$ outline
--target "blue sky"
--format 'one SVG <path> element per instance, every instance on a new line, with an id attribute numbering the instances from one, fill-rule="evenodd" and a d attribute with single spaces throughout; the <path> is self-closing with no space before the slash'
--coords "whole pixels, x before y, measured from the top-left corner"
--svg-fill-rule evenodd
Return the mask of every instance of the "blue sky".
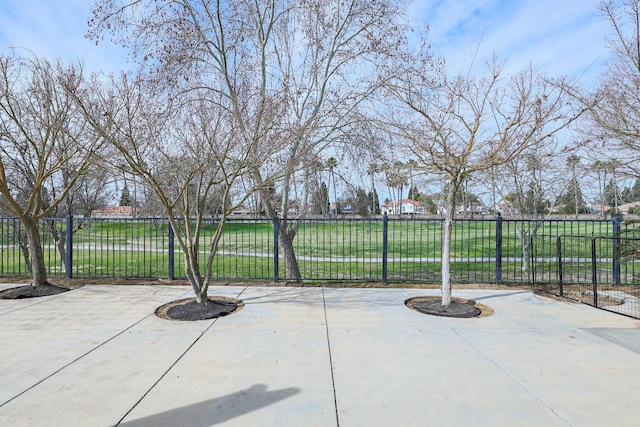
<path id="1" fill-rule="evenodd" d="M 84 38 L 93 0 L 0 0 L 0 53 L 7 55 L 11 48 L 23 48 L 44 56 L 57 56 L 64 60 L 79 60 L 83 62 L 87 71 L 103 70 L 109 72 L 115 72 L 128 67 L 125 50 L 107 41 L 102 42 L 96 47 L 95 42 Z"/>
<path id="2" fill-rule="evenodd" d="M 477 49 L 476 65 L 482 65 L 485 59 L 495 51 L 501 59 L 507 59 L 507 71 L 517 71 L 531 63 L 551 75 L 583 76 L 583 81 L 588 85 L 594 80 L 600 69 L 599 65 L 606 55 L 604 36 L 608 31 L 608 26 L 598 16 L 598 0 L 415 0 L 409 10 L 409 18 L 414 25 L 429 23 L 431 30 L 432 43 L 434 50 L 445 57 L 449 72 L 467 71 Z M 67 60 L 80 59 L 88 70 L 116 71 L 128 67 L 125 51 L 105 40 L 98 45 L 84 37 L 93 0 L 1 0 L 0 5 L 0 52 L 7 54 L 10 47 L 24 47 L 40 55 L 55 55 Z"/>
<path id="3" fill-rule="evenodd" d="M 502 59 L 507 60 L 507 71 L 516 71 L 532 64 L 550 75 L 566 75 L 581 78 L 586 85 L 591 85 L 601 70 L 602 61 L 607 57 L 605 35 L 609 34 L 609 26 L 600 18 L 598 8 L 599 0 L 415 0 L 410 9 L 410 18 L 414 24 L 429 24 L 433 50 L 445 57 L 448 72 L 467 72 L 477 50 L 476 65 L 480 65 L 494 52 Z"/>

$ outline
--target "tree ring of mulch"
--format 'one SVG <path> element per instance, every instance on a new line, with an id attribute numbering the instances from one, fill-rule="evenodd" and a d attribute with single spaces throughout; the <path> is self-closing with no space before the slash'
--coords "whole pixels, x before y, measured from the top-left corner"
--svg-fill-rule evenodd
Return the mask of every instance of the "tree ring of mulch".
<path id="1" fill-rule="evenodd" d="M 425 314 L 443 317 L 464 318 L 485 317 L 493 315 L 496 312 L 490 307 L 471 300 L 453 297 L 450 306 L 441 306 L 442 298 L 438 296 L 426 296 L 424 297 L 416 297 L 405 300 L 405 305 L 412 310 Z"/>
<path id="2" fill-rule="evenodd" d="M 155 312 L 157 317 L 167 320 L 190 321 L 207 320 L 227 316 L 236 312 L 244 307 L 244 302 L 240 300 L 232 298 L 219 296 L 209 297 L 209 303 L 206 305 L 197 303 L 195 298 L 188 298 L 175 301 L 165 304 L 157 308 Z"/>
<path id="3" fill-rule="evenodd" d="M 30 284 L 4 290 L 0 291 L 0 299 L 20 299 L 41 297 L 54 295 L 69 291 L 70 289 L 46 283 L 35 287 Z"/>

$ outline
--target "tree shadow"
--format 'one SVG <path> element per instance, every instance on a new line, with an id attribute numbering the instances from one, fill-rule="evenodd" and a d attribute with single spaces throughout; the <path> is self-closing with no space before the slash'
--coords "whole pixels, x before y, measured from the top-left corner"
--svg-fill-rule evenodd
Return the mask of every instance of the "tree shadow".
<path id="1" fill-rule="evenodd" d="M 267 386 L 263 384 L 256 384 L 249 388 L 234 393 L 186 406 L 162 412 L 134 420 L 124 422 L 117 425 L 127 427 L 160 425 L 175 426 L 183 425 L 202 426 L 215 425 L 270 405 L 300 393 L 300 389 L 294 387 L 271 391 L 267 391 Z"/>
<path id="2" fill-rule="evenodd" d="M 470 298 L 475 301 L 489 299 L 493 298 L 508 297 L 515 295 L 530 293 L 533 291 L 527 290 L 522 290 L 520 291 L 513 291 L 505 293 L 498 294 L 494 294 L 478 297 L 474 297 Z"/>
<path id="3" fill-rule="evenodd" d="M 313 305 L 324 305 L 324 296 L 321 287 L 285 287 L 277 288 L 273 288 L 265 288 L 263 293 L 253 296 L 242 294 L 242 301 L 246 304 L 265 304 L 291 302 L 312 306 Z"/>

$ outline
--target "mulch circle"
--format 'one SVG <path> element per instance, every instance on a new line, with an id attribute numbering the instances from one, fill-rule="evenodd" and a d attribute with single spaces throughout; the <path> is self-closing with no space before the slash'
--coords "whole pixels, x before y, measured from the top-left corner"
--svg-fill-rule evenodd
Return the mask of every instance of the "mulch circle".
<path id="1" fill-rule="evenodd" d="M 485 317 L 493 315 L 496 312 L 488 306 L 476 302 L 472 300 L 457 298 L 452 298 L 451 304 L 445 307 L 441 303 L 443 298 L 436 296 L 428 296 L 424 297 L 417 297 L 411 298 L 405 301 L 405 305 L 411 309 L 424 314 L 444 317 L 463 318 Z"/>
<path id="2" fill-rule="evenodd" d="M 31 284 L 8 289 L 0 291 L 0 298 L 5 299 L 20 299 L 31 298 L 54 295 L 69 291 L 70 289 L 46 283 L 33 288 Z"/>
<path id="3" fill-rule="evenodd" d="M 156 309 L 155 313 L 157 317 L 168 320 L 188 321 L 207 320 L 227 316 L 236 312 L 244 307 L 244 302 L 233 298 L 218 296 L 208 298 L 210 302 L 206 305 L 197 303 L 195 298 L 188 298 L 171 302 L 164 305 Z"/>

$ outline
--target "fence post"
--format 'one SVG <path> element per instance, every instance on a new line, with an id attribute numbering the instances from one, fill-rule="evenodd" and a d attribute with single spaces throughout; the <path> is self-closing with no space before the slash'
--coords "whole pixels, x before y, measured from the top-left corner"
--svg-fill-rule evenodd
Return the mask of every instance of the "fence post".
<path id="1" fill-rule="evenodd" d="M 614 285 L 619 285 L 621 277 L 620 266 L 620 253 L 619 255 L 620 247 L 620 238 L 619 240 L 621 229 L 622 217 L 618 212 L 613 218 L 614 233 L 613 246 L 613 279 Z"/>
<path id="2" fill-rule="evenodd" d="M 496 221 L 496 241 L 495 264 L 495 283 L 501 283 L 502 261 L 503 232 L 502 230 L 503 226 L 502 219 L 500 212 L 498 212 L 495 219 Z"/>
<path id="3" fill-rule="evenodd" d="M 175 279 L 175 235 L 171 223 L 169 223 L 168 230 L 168 278 L 170 281 Z"/>
<path id="4" fill-rule="evenodd" d="M 274 253 L 274 282 L 279 282 L 279 224 L 279 220 L 276 212 L 273 219 L 274 239 L 274 245 L 273 249 Z"/>
<path id="5" fill-rule="evenodd" d="M 591 237 L 592 267 L 591 271 L 592 275 L 593 295 L 594 307 L 598 307 L 597 281 L 596 253 L 596 237 Z"/>
<path id="6" fill-rule="evenodd" d="M 528 275 L 531 279 L 531 283 L 535 285 L 536 283 L 536 273 L 535 256 L 536 256 L 535 252 L 536 248 L 534 246 L 534 236 L 530 236 L 529 239 L 529 245 L 530 251 L 529 249 L 530 266 L 529 270 Z"/>
<path id="7" fill-rule="evenodd" d="M 383 217 L 383 232 L 382 263 L 382 280 L 384 284 L 388 284 L 388 217 L 386 211 Z"/>
<path id="8" fill-rule="evenodd" d="M 563 272 L 562 253 L 562 249 L 561 236 L 556 236 L 556 246 L 557 268 L 557 272 L 559 284 L 559 295 L 563 297 Z"/>
<path id="9" fill-rule="evenodd" d="M 66 241 L 67 245 L 66 254 L 65 264 L 66 268 L 66 277 L 70 279 L 73 277 L 73 227 L 73 216 L 70 210 L 66 218 Z"/>

